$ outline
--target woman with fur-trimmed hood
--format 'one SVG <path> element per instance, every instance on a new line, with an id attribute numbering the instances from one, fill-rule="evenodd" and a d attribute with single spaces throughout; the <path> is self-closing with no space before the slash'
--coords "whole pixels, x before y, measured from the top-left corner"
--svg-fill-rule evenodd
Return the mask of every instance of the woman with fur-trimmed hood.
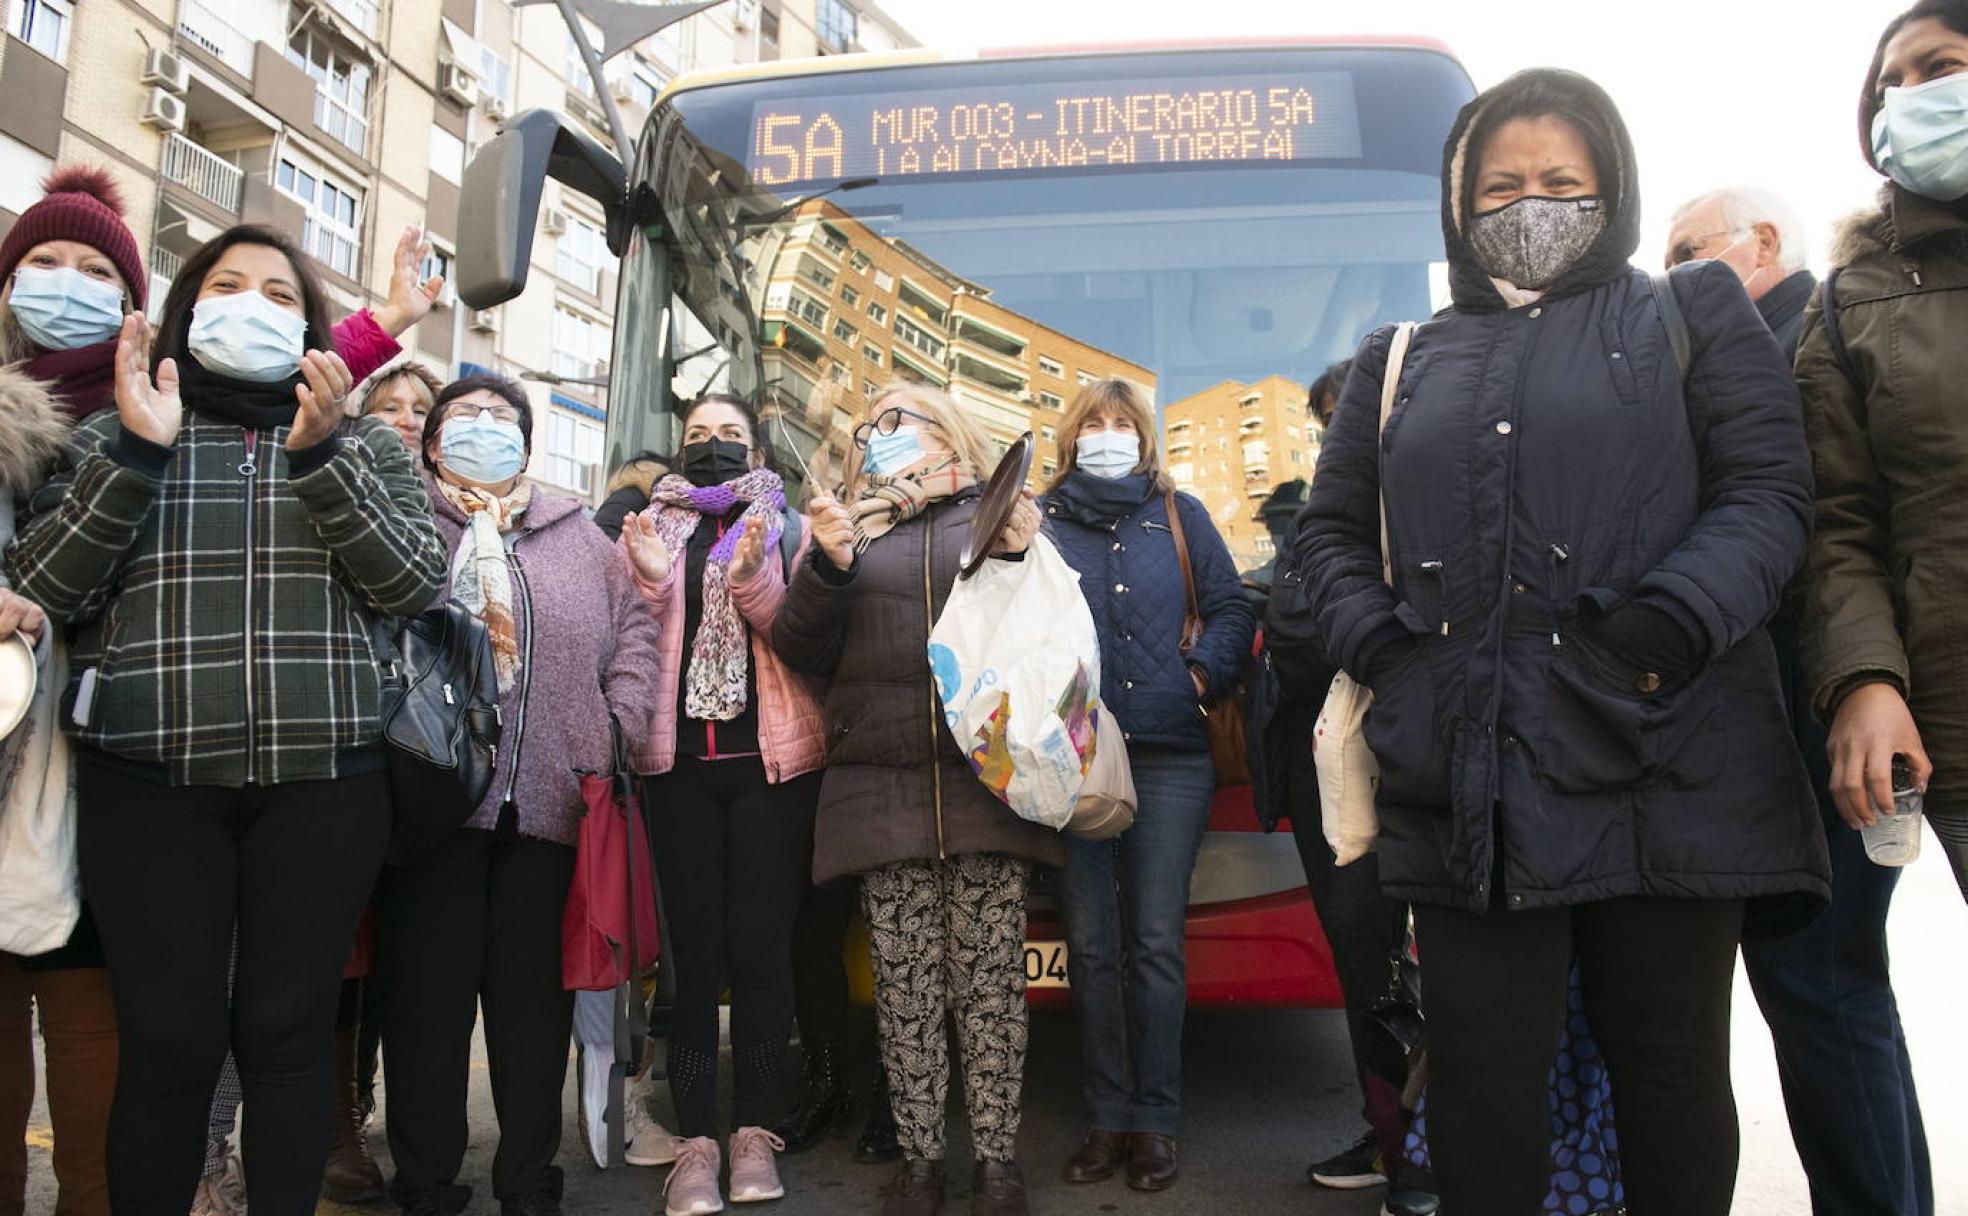
<path id="1" fill-rule="evenodd" d="M 1926 819 L 1968 895 L 1968 638 L 1957 599 L 1968 579 L 1968 429 L 1962 418 L 1962 390 L 1968 371 L 1968 210 L 1968 1 L 1926 0 L 1888 24 L 1868 72 L 1859 108 L 1861 148 L 1870 163 L 1890 178 L 1877 207 L 1848 221 L 1839 234 L 1828 291 L 1807 312 L 1797 363 L 1816 477 L 1816 530 L 1810 547 L 1803 635 L 1805 665 L 1818 711 L 1829 720 L 1833 794 L 1842 817 L 1856 828 L 1892 802 L 1892 761 L 1905 756 L 1926 790 Z"/>

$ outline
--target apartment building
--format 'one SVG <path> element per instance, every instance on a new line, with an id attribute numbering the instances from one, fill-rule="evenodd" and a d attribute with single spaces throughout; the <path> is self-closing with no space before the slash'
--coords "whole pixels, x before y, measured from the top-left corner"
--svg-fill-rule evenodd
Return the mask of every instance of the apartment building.
<path id="1" fill-rule="evenodd" d="M 1170 475 L 1178 487 L 1204 502 L 1241 570 L 1255 567 L 1273 556 L 1269 534 L 1255 511 L 1274 486 L 1297 478 L 1312 479 L 1322 434 L 1308 414 L 1306 387 L 1275 374 L 1253 383 L 1227 381 L 1168 405 L 1163 417 Z"/>
<path id="2" fill-rule="evenodd" d="M 322 266 L 338 307 L 349 310 L 380 302 L 386 291 L 397 237 L 407 223 L 425 224 L 435 246 L 426 273 L 451 272 L 464 164 L 510 113 L 542 106 L 574 115 L 605 145 L 611 143 L 602 105 L 555 7 L 494 0 L 0 0 L 7 34 L 0 41 L 0 233 L 39 196 L 39 182 L 57 162 L 88 161 L 108 166 L 122 188 L 152 275 L 155 302 L 187 253 L 233 222 L 260 221 L 297 235 Z M 615 279 L 599 209 L 580 196 L 549 189 L 527 292 L 499 309 L 471 313 L 448 297 L 403 343 L 444 376 L 488 368 L 527 382 L 537 408 L 533 476 L 583 495 L 598 497 Z M 730 0 L 660 33 L 610 62 L 608 86 L 633 131 L 669 81 L 682 72 L 767 58 L 910 45 L 907 35 L 871 5 L 840 0 Z"/>
<path id="3" fill-rule="evenodd" d="M 832 438 L 837 457 L 850 420 L 883 384 L 899 378 L 944 388 L 1002 446 L 1029 429 L 1035 436 L 1034 482 L 1058 471 L 1060 415 L 1078 387 L 1109 377 L 1125 378 L 1141 386 L 1152 402 L 1157 380 L 1152 370 L 1060 332 L 994 301 L 988 287 L 958 275 L 904 242 L 884 239 L 824 199 L 811 202 L 760 241 L 752 290 L 764 301 L 764 367 L 769 409 L 795 423 L 813 446 Z"/>

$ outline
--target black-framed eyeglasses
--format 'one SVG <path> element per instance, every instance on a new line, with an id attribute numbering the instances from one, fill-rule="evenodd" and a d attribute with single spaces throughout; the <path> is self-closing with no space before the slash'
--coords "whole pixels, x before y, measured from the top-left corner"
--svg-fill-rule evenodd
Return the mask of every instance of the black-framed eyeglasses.
<path id="1" fill-rule="evenodd" d="M 853 443 L 858 450 L 866 450 L 872 434 L 891 435 L 900 427 L 905 416 L 918 422 L 931 426 L 936 426 L 935 420 L 905 407 L 895 406 L 882 411 L 870 422 L 865 422 L 856 427 L 852 434 Z"/>

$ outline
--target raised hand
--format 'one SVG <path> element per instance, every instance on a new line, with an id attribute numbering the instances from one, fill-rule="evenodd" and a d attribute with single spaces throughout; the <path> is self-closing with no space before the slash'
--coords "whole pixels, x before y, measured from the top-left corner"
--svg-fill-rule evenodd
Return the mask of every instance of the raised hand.
<path id="1" fill-rule="evenodd" d="M 285 443 L 286 450 L 298 451 L 326 441 L 344 419 L 344 403 L 353 385 L 351 373 L 339 355 L 333 352 L 309 351 L 303 355 L 299 367 L 304 383 L 295 387 L 299 407 Z"/>
<path id="2" fill-rule="evenodd" d="M 995 555 L 1015 554 L 1024 552 L 1040 528 L 1040 516 L 1030 492 L 1026 491 L 1022 494 L 991 552 Z"/>
<path id="3" fill-rule="evenodd" d="M 392 274 L 386 303 L 373 313 L 378 325 L 393 337 L 397 337 L 428 315 L 442 294 L 445 280 L 441 275 L 419 281 L 423 260 L 429 255 L 431 247 L 422 227 L 412 224 L 405 227 L 395 249 Z"/>
<path id="4" fill-rule="evenodd" d="M 643 582 L 654 585 L 665 583 L 671 574 L 673 558 L 667 545 L 658 533 L 655 523 L 643 513 L 628 515 L 624 522 L 622 534 L 632 565 Z"/>
<path id="5" fill-rule="evenodd" d="M 25 635 L 31 641 L 38 641 L 46 620 L 44 612 L 38 605 L 5 588 L 0 588 L 0 640 L 18 633 Z"/>
<path id="6" fill-rule="evenodd" d="M 763 563 L 764 541 L 766 530 L 764 522 L 755 516 L 746 520 L 729 567 L 729 581 L 734 584 L 746 583 L 757 574 Z"/>
<path id="7" fill-rule="evenodd" d="M 854 540 L 852 518 L 846 507 L 830 496 L 820 495 L 810 500 L 808 507 L 813 542 L 836 568 L 843 571 L 850 569 L 854 561 Z"/>
<path id="8" fill-rule="evenodd" d="M 154 381 L 148 366 L 149 324 L 141 312 L 126 315 L 119 334 L 115 360 L 115 399 L 122 427 L 133 435 L 163 447 L 173 447 L 182 423 L 183 408 L 179 390 L 179 373 L 173 358 L 160 363 Z"/>

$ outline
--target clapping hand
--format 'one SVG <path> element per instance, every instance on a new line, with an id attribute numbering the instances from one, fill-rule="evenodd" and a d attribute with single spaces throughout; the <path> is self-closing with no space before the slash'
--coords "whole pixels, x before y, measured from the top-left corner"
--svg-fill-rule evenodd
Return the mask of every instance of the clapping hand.
<path id="1" fill-rule="evenodd" d="M 667 545 L 658 533 L 655 523 L 643 513 L 630 514 L 625 520 L 621 535 L 626 545 L 631 562 L 640 579 L 646 584 L 659 585 L 667 581 L 671 572 L 673 558 Z"/>
<path id="2" fill-rule="evenodd" d="M 179 390 L 179 373 L 174 359 L 167 358 L 159 365 L 154 381 L 147 363 L 150 325 L 141 313 L 126 315 L 119 334 L 115 360 L 115 399 L 123 430 L 161 447 L 173 447 L 182 423 L 183 408 Z"/>
<path id="3" fill-rule="evenodd" d="M 427 316 L 442 294 L 445 281 L 442 275 L 419 281 L 423 260 L 429 255 L 431 247 L 420 225 L 406 225 L 396 246 L 387 302 L 374 313 L 377 324 L 393 337 L 397 337 Z"/>
<path id="4" fill-rule="evenodd" d="M 287 451 L 300 451 L 326 441 L 332 436 L 343 420 L 343 405 L 353 385 L 352 375 L 340 355 L 333 352 L 309 351 L 303 355 L 298 368 L 305 382 L 295 387 L 299 407 L 285 442 Z"/>
<path id="5" fill-rule="evenodd" d="M 845 571 L 852 567 L 854 560 L 854 534 L 852 518 L 846 507 L 833 497 L 821 495 L 810 500 L 808 508 L 813 541 L 837 569 Z"/>
<path id="6" fill-rule="evenodd" d="M 745 519 L 729 569 L 729 581 L 733 584 L 746 583 L 759 571 L 763 563 L 765 528 L 763 521 L 756 517 Z"/>

